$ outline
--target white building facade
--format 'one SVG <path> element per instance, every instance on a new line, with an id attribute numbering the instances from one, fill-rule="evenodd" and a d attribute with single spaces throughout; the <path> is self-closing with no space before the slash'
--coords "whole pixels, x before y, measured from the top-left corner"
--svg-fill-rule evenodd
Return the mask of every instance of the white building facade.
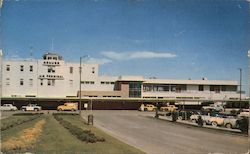
<path id="1" fill-rule="evenodd" d="M 205 79 L 199 80 L 182 80 L 160 79 L 146 79 L 141 76 L 101 76 L 98 74 L 99 68 L 99 64 L 82 64 L 82 70 L 81 93 L 79 93 L 80 77 L 80 67 L 79 63 L 66 62 L 60 55 L 52 53 L 46 53 L 42 59 L 34 60 L 35 59 L 25 60 L 6 60 L 1 57 L 2 85 L 2 97 L 7 98 L 77 98 L 80 94 L 85 97 L 105 97 L 138 98 L 177 99 L 190 99 L 213 100 L 235 100 L 239 99 L 238 86 L 238 81 L 214 80 L 209 80 Z M 242 95 L 243 100 L 246 96 Z"/>

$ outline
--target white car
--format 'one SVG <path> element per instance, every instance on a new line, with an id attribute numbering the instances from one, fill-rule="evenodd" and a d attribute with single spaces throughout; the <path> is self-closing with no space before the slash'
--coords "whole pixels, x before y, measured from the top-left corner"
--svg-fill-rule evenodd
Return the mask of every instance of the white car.
<path id="1" fill-rule="evenodd" d="M 37 106 L 36 104 L 28 104 L 27 106 L 23 106 L 22 105 L 21 110 L 26 111 L 40 111 L 42 109 L 41 106 Z"/>
<path id="2" fill-rule="evenodd" d="M 202 120 L 207 124 L 210 124 L 210 115 L 203 115 L 195 114 L 190 116 L 190 120 L 195 123 L 199 122 L 198 121 L 198 117 L 201 116 Z"/>
<path id="3" fill-rule="evenodd" d="M 4 105 L 0 107 L 0 110 L 5 111 L 16 111 L 17 109 L 17 107 L 12 105 L 13 104 L 4 104 Z"/>

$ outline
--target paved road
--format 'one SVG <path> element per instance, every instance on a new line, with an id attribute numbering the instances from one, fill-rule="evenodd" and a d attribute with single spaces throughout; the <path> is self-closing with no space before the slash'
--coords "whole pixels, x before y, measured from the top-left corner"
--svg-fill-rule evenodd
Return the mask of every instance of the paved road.
<path id="1" fill-rule="evenodd" d="M 240 136 L 228 134 L 224 134 L 220 132 L 209 131 L 202 129 L 198 128 L 194 128 L 190 126 L 177 125 L 173 123 L 155 119 L 150 117 L 152 117 L 153 113 L 133 111 L 93 111 L 94 117 L 94 124 L 108 133 L 129 144 L 139 148 L 147 153 L 154 154 L 161 154 L 165 153 L 167 154 L 171 153 L 178 154 L 183 153 L 181 154 L 189 153 L 187 154 L 202 153 L 246 153 L 249 148 L 249 141 L 247 137 Z M 83 116 L 86 117 L 87 113 L 83 111 Z"/>

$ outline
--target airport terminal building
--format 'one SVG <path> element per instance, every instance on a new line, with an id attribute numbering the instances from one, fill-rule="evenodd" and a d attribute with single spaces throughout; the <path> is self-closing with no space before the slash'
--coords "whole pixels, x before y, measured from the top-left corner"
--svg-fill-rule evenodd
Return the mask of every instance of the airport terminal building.
<path id="1" fill-rule="evenodd" d="M 42 59 L 14 60 L 5 59 L 1 55 L 2 89 L 1 93 L 2 97 L 2 103 L 13 103 L 17 106 L 20 106 L 28 102 L 35 102 L 47 108 L 51 108 L 68 101 L 79 101 L 80 94 L 83 102 L 93 102 L 93 109 L 136 109 L 142 103 L 146 102 L 169 101 L 182 102 L 186 100 L 186 103 L 194 104 L 199 103 L 205 100 L 238 100 L 240 96 L 238 90 L 238 81 L 218 80 L 209 80 L 205 78 L 198 80 L 185 80 L 165 79 L 145 78 L 142 76 L 103 76 L 98 74 L 100 65 L 96 64 L 83 63 L 80 67 L 80 63 L 70 62 L 64 61 L 62 56 L 54 53 L 47 53 L 42 56 Z M 245 94 L 241 94 L 242 99 L 246 98 Z M 80 68 L 81 70 L 81 83 L 80 80 Z M 81 91 L 79 90 L 81 84 Z"/>

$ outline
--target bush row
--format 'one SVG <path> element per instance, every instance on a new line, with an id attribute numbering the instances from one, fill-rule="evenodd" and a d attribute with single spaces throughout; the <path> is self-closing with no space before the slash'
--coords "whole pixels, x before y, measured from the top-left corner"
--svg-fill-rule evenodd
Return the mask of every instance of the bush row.
<path id="1" fill-rule="evenodd" d="M 65 112 L 59 112 L 57 113 L 53 113 L 53 115 L 79 115 L 79 113 L 73 113 L 67 112 L 69 113 Z"/>
<path id="2" fill-rule="evenodd" d="M 29 116 L 40 115 L 45 114 L 41 112 L 41 113 L 25 112 L 27 113 L 16 113 L 12 115 L 15 116 Z"/>
<path id="3" fill-rule="evenodd" d="M 8 129 L 24 123 L 34 120 L 41 116 L 41 114 L 37 114 L 35 115 L 26 117 L 21 119 L 17 119 L 12 121 L 10 120 L 11 121 L 2 122 L 1 125 L 1 131 L 4 131 Z"/>
<path id="4" fill-rule="evenodd" d="M 79 140 L 84 141 L 88 143 L 103 142 L 106 140 L 102 137 L 100 137 L 94 136 L 96 135 L 89 130 L 84 130 L 80 128 L 75 125 L 74 125 L 67 121 L 63 120 L 64 119 L 60 117 L 56 114 L 53 114 L 54 118 L 64 127 L 69 130 L 70 133 L 78 138 Z"/>

